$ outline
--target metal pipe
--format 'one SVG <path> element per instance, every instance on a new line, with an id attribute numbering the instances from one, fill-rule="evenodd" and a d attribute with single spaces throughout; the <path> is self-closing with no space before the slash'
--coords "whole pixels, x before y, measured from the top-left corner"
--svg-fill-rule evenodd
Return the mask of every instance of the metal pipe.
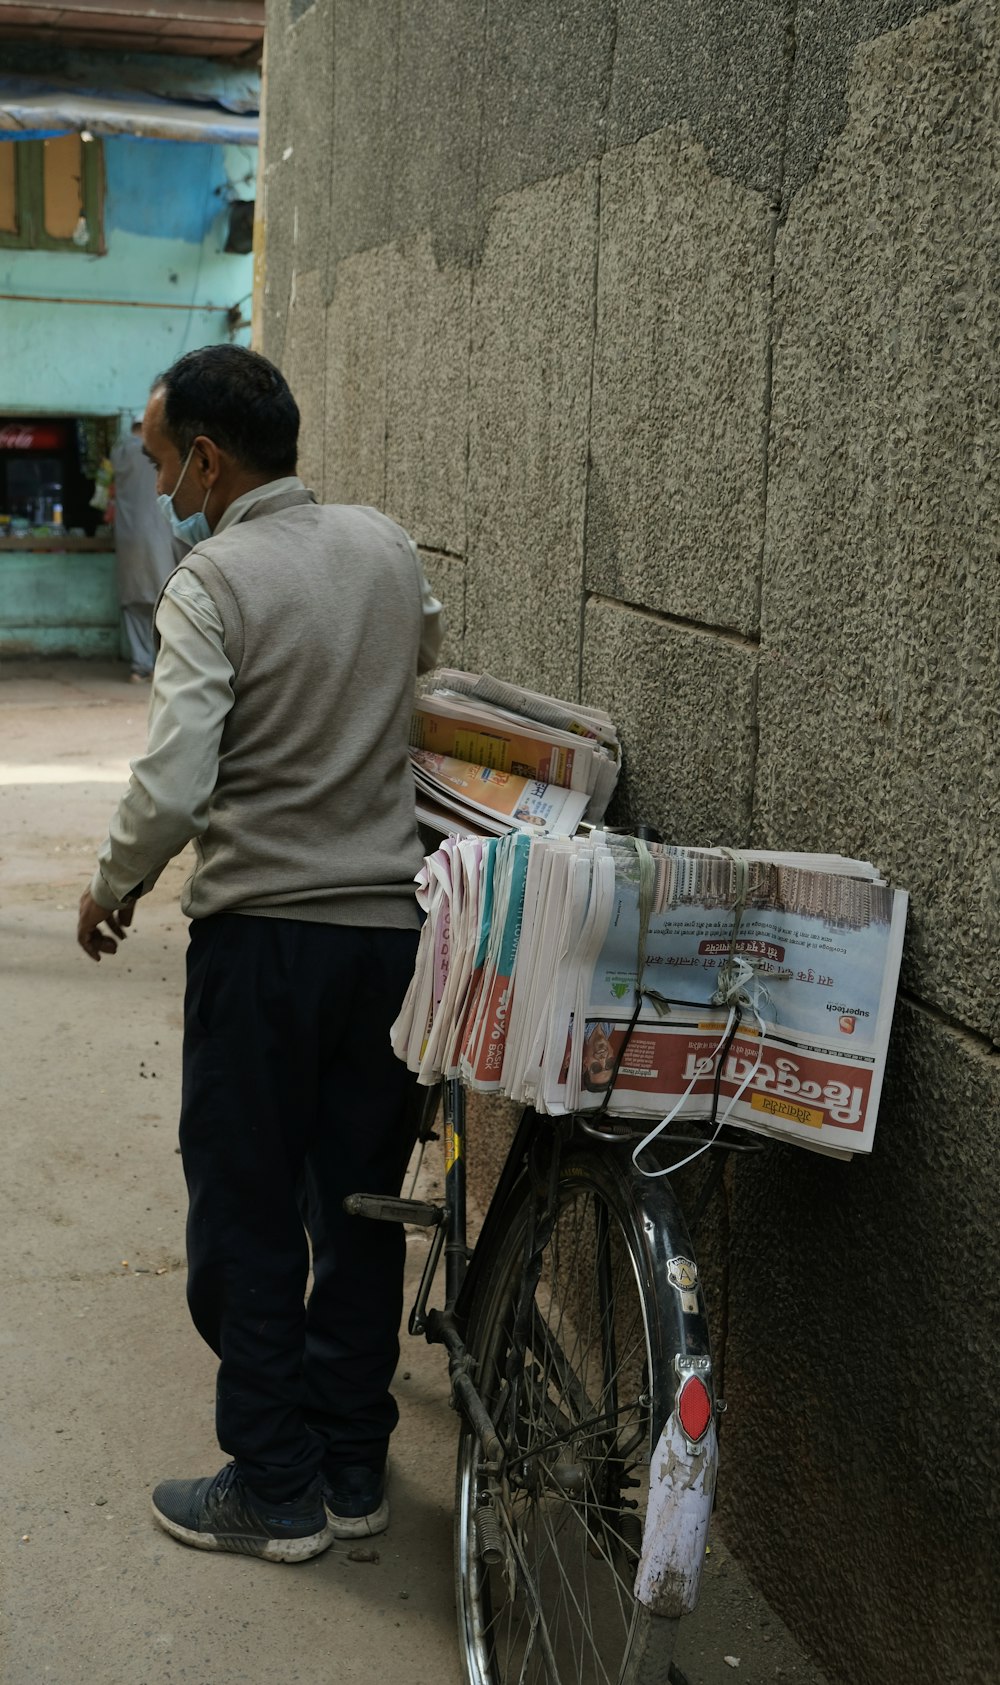
<path id="1" fill-rule="evenodd" d="M 82 305 L 100 307 L 131 308 L 144 308 L 156 310 L 178 310 L 199 313 L 221 312 L 231 314 L 233 306 L 170 302 L 159 303 L 155 302 L 99 298 L 87 298 L 44 295 L 30 295 L 10 293 L 0 293 L 0 300 Z"/>
<path id="2" fill-rule="evenodd" d="M 446 1172 L 445 1185 L 445 1203 L 448 1215 L 448 1234 L 445 1246 L 446 1281 L 446 1307 L 451 1312 L 456 1302 L 468 1267 L 469 1253 L 467 1243 L 466 1198 L 465 1092 L 460 1080 L 446 1080 L 444 1115 Z"/>
<path id="3" fill-rule="evenodd" d="M 491 1468 L 499 1469 L 503 1455 L 503 1449 L 492 1420 L 482 1403 L 475 1385 L 465 1370 L 460 1370 L 452 1374 L 453 1387 L 482 1448 L 484 1459 Z"/>
<path id="4" fill-rule="evenodd" d="M 256 205 L 252 228 L 253 275 L 251 317 L 251 349 L 263 353 L 264 304 L 266 285 L 266 197 L 267 189 L 265 163 L 266 110 L 265 103 L 268 84 L 268 43 L 265 29 L 260 68 L 260 96 L 259 137 L 257 154 Z"/>
<path id="5" fill-rule="evenodd" d="M 451 1312 L 434 1309 L 428 1313 L 426 1333 L 429 1342 L 443 1344 L 449 1355 L 449 1373 L 455 1398 L 461 1405 L 480 1442 L 487 1462 L 494 1468 L 499 1467 L 503 1449 L 492 1419 L 485 1407 L 469 1371 L 473 1361 L 462 1337 L 456 1327 Z"/>

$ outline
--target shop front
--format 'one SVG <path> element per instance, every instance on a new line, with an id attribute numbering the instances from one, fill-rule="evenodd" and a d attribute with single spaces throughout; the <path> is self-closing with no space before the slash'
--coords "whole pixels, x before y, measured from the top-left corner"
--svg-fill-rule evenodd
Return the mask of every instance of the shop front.
<path id="1" fill-rule="evenodd" d="M 187 351 L 209 344 L 247 343 L 254 267 L 249 247 L 255 205 L 260 77 L 256 62 L 229 65 L 211 19 L 196 27 L 201 52 L 134 54 L 131 42 L 80 42 L 52 62 L 52 17 L 23 42 L 4 42 L 4 73 L 0 78 L 0 559 L 0 657 L 74 655 L 115 660 L 122 654 L 108 460 L 124 426 L 142 409 L 155 378 Z M 264 30 L 262 0 L 250 0 L 257 47 Z M 69 0 L 80 26 L 93 23 L 93 7 Z M 169 6 L 157 12 L 156 39 L 169 34 Z M 68 28 L 62 7 L 55 28 Z"/>
<path id="2" fill-rule="evenodd" d="M 120 416 L 0 415 L 0 655 L 67 655 L 115 659 L 120 654 L 119 607 L 116 585 L 113 531 L 107 521 L 106 484 L 102 470 L 120 426 Z"/>

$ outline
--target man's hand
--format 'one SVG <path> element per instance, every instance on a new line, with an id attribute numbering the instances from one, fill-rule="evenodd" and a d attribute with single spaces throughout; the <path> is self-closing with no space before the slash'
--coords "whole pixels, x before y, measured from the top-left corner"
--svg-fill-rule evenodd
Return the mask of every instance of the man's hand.
<path id="1" fill-rule="evenodd" d="M 104 909 L 95 901 L 88 888 L 80 899 L 77 939 L 80 945 L 93 961 L 99 962 L 102 954 L 112 955 L 117 951 L 118 941 L 125 938 L 125 928 L 131 924 L 134 907 L 130 904 L 111 910 Z M 106 924 L 113 935 L 100 929 L 101 924 Z"/>

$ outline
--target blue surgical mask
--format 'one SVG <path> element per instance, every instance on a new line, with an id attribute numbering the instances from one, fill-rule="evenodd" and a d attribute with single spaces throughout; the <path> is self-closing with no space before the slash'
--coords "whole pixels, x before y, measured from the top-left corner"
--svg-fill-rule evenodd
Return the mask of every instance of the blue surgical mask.
<path id="1" fill-rule="evenodd" d="M 205 500 L 201 510 L 184 519 L 177 516 L 174 507 L 173 500 L 183 481 L 193 454 L 194 446 L 189 451 L 172 494 L 159 494 L 157 498 L 158 505 L 169 523 L 176 538 L 192 547 L 211 537 L 212 530 L 205 513 L 205 509 L 210 493 L 206 492 Z"/>

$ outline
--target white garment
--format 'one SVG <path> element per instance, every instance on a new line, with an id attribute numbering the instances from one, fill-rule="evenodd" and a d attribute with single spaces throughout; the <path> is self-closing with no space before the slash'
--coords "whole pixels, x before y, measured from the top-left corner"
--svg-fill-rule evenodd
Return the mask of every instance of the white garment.
<path id="1" fill-rule="evenodd" d="M 115 478 L 115 521 L 114 526 L 119 600 L 121 604 L 155 604 L 175 562 L 173 538 L 156 500 L 156 468 L 143 454 L 140 436 L 128 433 L 114 446 L 111 457 Z"/>

